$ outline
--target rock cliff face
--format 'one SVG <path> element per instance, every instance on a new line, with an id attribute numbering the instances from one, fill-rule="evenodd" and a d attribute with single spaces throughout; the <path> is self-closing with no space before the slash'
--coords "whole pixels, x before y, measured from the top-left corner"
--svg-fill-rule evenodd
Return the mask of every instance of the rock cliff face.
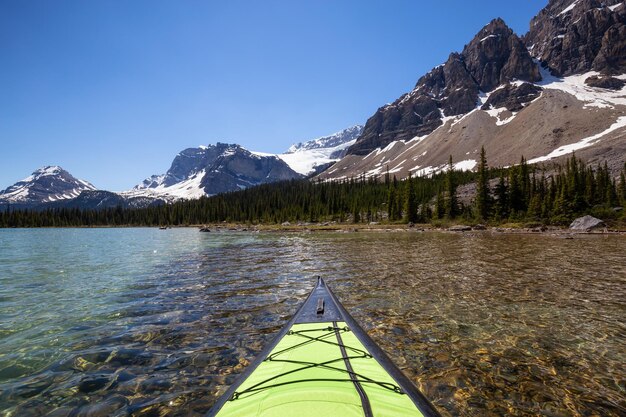
<path id="1" fill-rule="evenodd" d="M 531 21 L 530 30 L 523 39 L 533 56 L 549 67 L 553 74 L 563 76 L 587 72 L 593 70 L 606 74 L 622 73 L 626 71 L 626 7 L 623 0 L 551 0 L 548 5 Z"/>
<path id="2" fill-rule="evenodd" d="M 409 140 L 413 138 L 428 135 L 443 124 L 443 118 L 468 113 L 478 106 L 480 93 L 488 93 L 500 85 L 514 80 L 537 81 L 541 79 L 539 70 L 520 38 L 500 19 L 495 19 L 482 29 L 460 54 L 456 53 L 451 54 L 445 64 L 434 69 L 418 81 L 413 91 L 401 97 L 392 104 L 382 107 L 367 121 L 362 135 L 349 150 L 348 154 L 365 155 L 377 148 L 382 147 L 396 140 Z"/>
<path id="3" fill-rule="evenodd" d="M 214 159 L 210 160 L 205 169 L 206 172 L 200 184 L 208 195 L 237 190 L 261 184 L 302 177 L 290 168 L 286 163 L 276 156 L 263 156 L 251 153 L 237 145 L 228 145 L 226 149 Z M 224 144 L 218 144 L 217 147 L 223 147 Z"/>
<path id="4" fill-rule="evenodd" d="M 508 84 L 490 94 L 484 105 L 480 109 L 486 110 L 502 108 L 506 108 L 508 111 L 515 112 L 522 110 L 525 104 L 539 97 L 541 92 L 541 88 L 528 83 L 524 83 L 518 86 Z"/>
<path id="5" fill-rule="evenodd" d="M 489 92 L 500 85 L 512 80 L 537 81 L 541 79 L 538 68 L 533 61 L 521 39 L 500 19 L 495 19 L 480 31 L 472 41 L 465 48 L 462 54 L 469 72 L 478 85 L 481 91 Z"/>

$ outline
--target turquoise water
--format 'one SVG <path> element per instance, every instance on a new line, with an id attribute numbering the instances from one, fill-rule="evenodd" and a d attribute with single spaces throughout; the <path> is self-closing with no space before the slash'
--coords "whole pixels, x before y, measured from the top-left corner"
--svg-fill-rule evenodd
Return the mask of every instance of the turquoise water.
<path id="1" fill-rule="evenodd" d="M 347 308 L 445 415 L 487 416 L 491 415 L 616 416 L 626 414 L 626 323 L 626 238 L 617 236 L 587 236 L 569 240 L 547 235 L 525 235 L 418 233 L 363 233 L 285 234 L 236 232 L 198 233 L 196 229 L 48 229 L 0 230 L 0 416 L 127 415 L 201 416 L 294 311 L 311 288 L 316 275 L 324 276 Z"/>

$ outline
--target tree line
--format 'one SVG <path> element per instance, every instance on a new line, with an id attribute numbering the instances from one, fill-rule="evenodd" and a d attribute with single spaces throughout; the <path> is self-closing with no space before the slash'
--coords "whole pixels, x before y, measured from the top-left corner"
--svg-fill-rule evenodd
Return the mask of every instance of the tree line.
<path id="1" fill-rule="evenodd" d="M 544 224 L 565 225 L 577 216 L 591 214 L 604 219 L 625 219 L 624 210 L 618 211 L 615 207 L 626 205 L 626 162 L 618 180 L 613 178 L 606 164 L 596 167 L 587 166 L 573 154 L 563 165 L 552 166 L 549 170 L 528 164 L 523 157 L 519 164 L 509 168 L 492 168 L 488 166 L 485 150 L 482 148 L 477 172 L 455 170 L 451 156 L 447 169 L 427 177 L 409 177 L 401 181 L 387 172 L 381 179 L 361 177 L 337 181 L 294 180 L 262 185 L 239 191 L 191 200 L 140 209 L 119 207 L 96 210 L 73 208 L 59 208 L 43 210 L 14 210 L 9 207 L 0 213 L 0 227 L 142 226 L 187 225 L 213 223 L 279 224 L 285 222 L 319 222 L 330 221 L 360 223 L 367 222 L 422 223 L 445 221 L 478 222 L 497 224 L 508 222 L 535 222 Z M 466 185 L 466 193 L 473 195 L 472 199 L 460 198 L 458 188 Z"/>

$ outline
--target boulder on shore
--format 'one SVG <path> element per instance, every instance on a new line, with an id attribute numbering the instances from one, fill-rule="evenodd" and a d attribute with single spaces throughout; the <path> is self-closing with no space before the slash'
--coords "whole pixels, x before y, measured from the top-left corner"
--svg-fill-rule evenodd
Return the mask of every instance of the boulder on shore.
<path id="1" fill-rule="evenodd" d="M 472 229 L 472 227 L 463 225 L 456 225 L 451 227 L 447 230 L 455 232 L 460 232 L 471 231 Z"/>
<path id="2" fill-rule="evenodd" d="M 570 230 L 585 231 L 590 231 L 594 229 L 606 227 L 606 224 L 601 220 L 589 215 L 584 216 L 573 221 L 570 225 Z"/>

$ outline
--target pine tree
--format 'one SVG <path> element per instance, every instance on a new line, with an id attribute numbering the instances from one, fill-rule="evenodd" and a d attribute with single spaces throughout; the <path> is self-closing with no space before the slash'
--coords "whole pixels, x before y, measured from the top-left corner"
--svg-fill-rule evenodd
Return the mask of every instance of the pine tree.
<path id="1" fill-rule="evenodd" d="M 494 204 L 494 216 L 497 221 L 500 221 L 508 218 L 509 214 L 508 188 L 506 183 L 504 177 L 503 173 L 501 173 L 498 184 L 496 186 L 495 190 L 495 194 L 496 200 Z"/>
<path id="2" fill-rule="evenodd" d="M 415 185 L 410 173 L 409 171 L 409 175 L 405 182 L 405 198 L 404 207 L 406 222 L 413 223 L 417 222 L 417 208 L 418 208 L 416 191 L 415 189 Z"/>
<path id="3" fill-rule="evenodd" d="M 605 203 L 607 207 L 613 207 L 617 205 L 618 201 L 617 188 L 615 180 L 609 180 L 609 184 L 606 191 L 606 201 Z"/>
<path id="4" fill-rule="evenodd" d="M 395 182 L 390 185 L 388 192 L 387 206 L 388 212 L 388 217 L 390 221 L 392 221 L 397 220 L 396 215 L 397 210 L 396 209 L 396 186 Z"/>
<path id="5" fill-rule="evenodd" d="M 626 205 L 626 163 L 624 163 L 624 168 L 621 173 L 620 171 L 619 178 L 619 192 L 620 198 L 622 202 L 622 206 Z"/>
<path id="6" fill-rule="evenodd" d="M 490 207 L 491 203 L 490 200 L 489 185 L 488 183 L 489 179 L 488 168 L 484 146 L 481 149 L 478 171 L 478 180 L 477 184 L 475 205 L 476 209 L 476 217 L 482 221 L 489 219 Z"/>
<path id="7" fill-rule="evenodd" d="M 454 168 L 451 154 L 449 157 L 448 168 L 445 179 L 446 196 L 445 203 L 445 215 L 448 219 L 452 219 L 457 215 L 458 211 L 458 205 L 456 193 L 456 185 L 454 177 Z"/>
<path id="8" fill-rule="evenodd" d="M 436 197 L 435 208 L 433 212 L 433 219 L 437 220 L 439 219 L 443 219 L 445 215 L 445 202 L 443 197 L 443 193 L 439 190 L 437 193 Z"/>
<path id="9" fill-rule="evenodd" d="M 422 222 L 426 222 L 430 219 L 431 219 L 433 214 L 428 202 L 424 201 L 423 201 L 421 205 L 419 215 L 420 213 L 420 219 Z"/>

